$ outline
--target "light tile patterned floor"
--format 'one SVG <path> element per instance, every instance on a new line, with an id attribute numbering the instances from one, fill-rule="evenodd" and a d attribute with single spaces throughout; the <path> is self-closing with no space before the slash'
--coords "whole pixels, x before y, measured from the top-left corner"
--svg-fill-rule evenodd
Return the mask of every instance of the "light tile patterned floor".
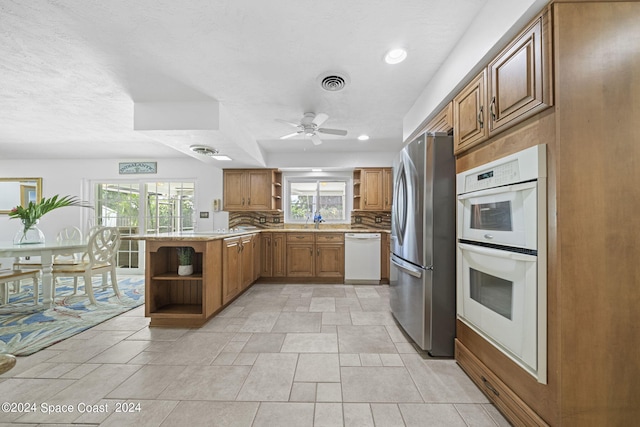
<path id="1" fill-rule="evenodd" d="M 14 407 L 0 411 L 0 425 L 76 424 L 114 426 L 316 426 L 506 426 L 510 425 L 452 360 L 424 358 L 397 327 L 389 310 L 389 286 L 311 285 L 262 285 L 254 286 L 200 329 L 149 328 L 142 306 L 29 357 L 19 358 L 17 367 L 0 377 L 0 400 L 15 403 Z"/>

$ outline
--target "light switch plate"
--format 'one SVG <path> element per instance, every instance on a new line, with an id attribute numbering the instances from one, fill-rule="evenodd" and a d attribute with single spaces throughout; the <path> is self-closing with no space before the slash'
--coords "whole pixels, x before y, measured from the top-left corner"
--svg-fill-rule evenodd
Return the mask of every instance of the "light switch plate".
<path id="1" fill-rule="evenodd" d="M 209 218 L 209 212 L 200 212 L 200 218 Z"/>

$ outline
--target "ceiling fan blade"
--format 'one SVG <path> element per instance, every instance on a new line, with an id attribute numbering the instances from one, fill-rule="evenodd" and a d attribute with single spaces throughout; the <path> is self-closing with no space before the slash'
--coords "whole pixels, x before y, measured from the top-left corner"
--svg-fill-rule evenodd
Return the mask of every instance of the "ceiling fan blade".
<path id="1" fill-rule="evenodd" d="M 287 124 L 294 127 L 298 127 L 301 125 L 299 124 L 287 121 L 280 119 L 274 119 L 277 121 L 282 123 Z"/>
<path id="2" fill-rule="evenodd" d="M 322 144 L 322 140 L 320 138 L 317 134 L 313 134 L 311 137 L 311 140 L 314 145 L 318 145 Z"/>
<path id="3" fill-rule="evenodd" d="M 323 113 L 317 113 L 312 121 L 313 125 L 314 124 L 317 126 L 319 126 L 326 121 L 329 117 L 327 114 Z"/>
<path id="4" fill-rule="evenodd" d="M 302 133 L 302 131 L 298 131 L 287 135 L 281 136 L 280 139 L 285 139 L 293 137 Z"/>
<path id="5" fill-rule="evenodd" d="M 318 128 L 317 131 L 323 133 L 337 135 L 345 136 L 347 135 L 347 131 L 345 130 L 334 129 L 324 128 Z"/>

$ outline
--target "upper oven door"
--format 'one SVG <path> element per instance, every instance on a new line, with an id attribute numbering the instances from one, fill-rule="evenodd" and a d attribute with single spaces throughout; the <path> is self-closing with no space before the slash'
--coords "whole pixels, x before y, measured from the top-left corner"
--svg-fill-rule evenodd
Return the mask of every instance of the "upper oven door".
<path id="1" fill-rule="evenodd" d="M 537 250 L 537 181 L 494 188 L 458 195 L 458 238 L 465 240 Z"/>

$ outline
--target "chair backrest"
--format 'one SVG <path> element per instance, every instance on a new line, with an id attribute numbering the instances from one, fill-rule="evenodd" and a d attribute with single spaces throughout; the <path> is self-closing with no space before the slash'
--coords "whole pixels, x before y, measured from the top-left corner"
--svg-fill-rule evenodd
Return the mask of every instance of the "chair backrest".
<path id="1" fill-rule="evenodd" d="M 78 242 L 82 241 L 82 233 L 80 229 L 72 226 L 69 226 L 64 228 L 59 231 L 56 238 L 57 242 L 71 241 Z"/>
<path id="2" fill-rule="evenodd" d="M 113 227 L 101 227 L 92 232 L 89 238 L 88 249 L 89 262 L 91 265 L 100 264 L 113 264 L 121 242 L 120 234 L 117 228 Z"/>

